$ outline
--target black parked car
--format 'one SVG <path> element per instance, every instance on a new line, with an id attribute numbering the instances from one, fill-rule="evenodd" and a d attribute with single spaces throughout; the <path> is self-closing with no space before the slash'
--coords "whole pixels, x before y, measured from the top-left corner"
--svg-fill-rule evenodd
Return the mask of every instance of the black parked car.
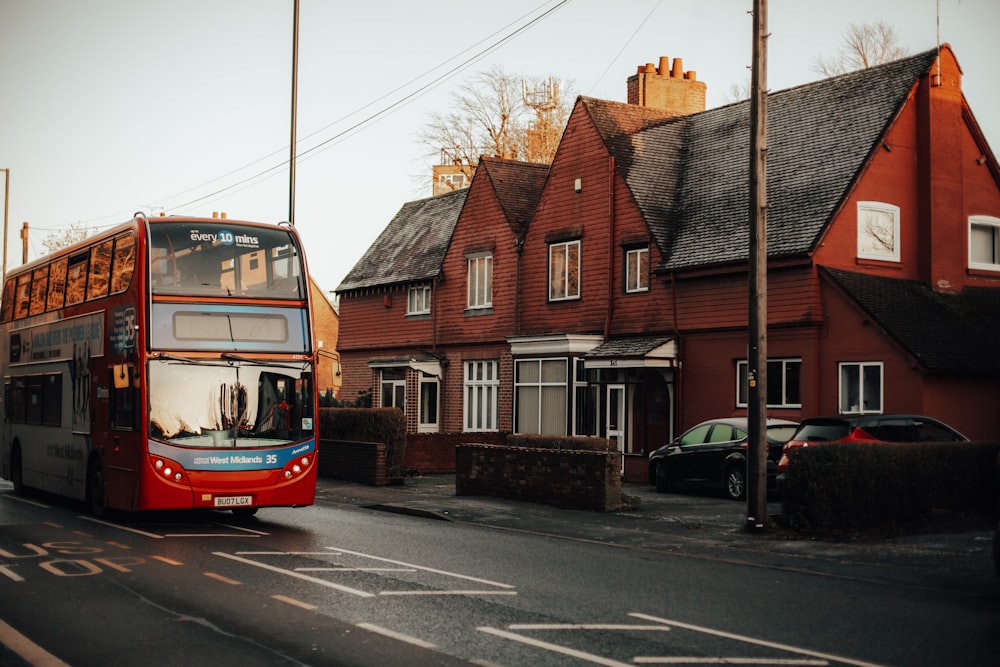
<path id="1" fill-rule="evenodd" d="M 665 492 L 681 486 L 692 485 L 722 487 L 730 498 L 737 500 L 746 497 L 748 430 L 747 418 L 724 418 L 705 421 L 690 429 L 672 442 L 649 453 L 649 478 L 659 492 Z M 767 422 L 767 479 L 769 488 L 774 488 L 777 465 L 784 444 L 796 430 L 797 422 L 770 418 Z"/>

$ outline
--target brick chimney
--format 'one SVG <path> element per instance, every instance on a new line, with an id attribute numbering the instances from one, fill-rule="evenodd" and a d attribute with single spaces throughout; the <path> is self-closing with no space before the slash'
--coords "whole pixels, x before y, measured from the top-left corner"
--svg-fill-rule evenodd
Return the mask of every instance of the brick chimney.
<path id="1" fill-rule="evenodd" d="M 658 69 L 652 62 L 639 66 L 636 74 L 627 79 L 628 103 L 667 111 L 676 115 L 686 115 L 706 110 L 706 84 L 697 80 L 695 71 L 684 72 L 681 58 L 675 58 L 671 68 L 668 57 L 660 57 Z"/>

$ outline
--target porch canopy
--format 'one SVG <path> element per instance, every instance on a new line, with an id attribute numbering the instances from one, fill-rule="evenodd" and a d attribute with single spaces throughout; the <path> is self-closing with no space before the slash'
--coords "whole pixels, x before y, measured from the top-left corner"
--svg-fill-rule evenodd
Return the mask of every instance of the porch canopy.
<path id="1" fill-rule="evenodd" d="M 677 337 L 633 337 L 607 340 L 584 355 L 584 365 L 585 369 L 608 368 L 675 368 L 677 360 Z"/>

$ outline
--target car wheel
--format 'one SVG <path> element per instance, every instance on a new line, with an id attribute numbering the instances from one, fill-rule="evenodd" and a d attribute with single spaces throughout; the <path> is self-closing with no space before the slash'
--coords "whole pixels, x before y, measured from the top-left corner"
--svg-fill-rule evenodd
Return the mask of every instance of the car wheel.
<path id="1" fill-rule="evenodd" d="M 655 477 L 656 491 L 660 493 L 665 493 L 672 490 L 672 486 L 668 478 L 667 471 L 667 467 L 664 462 L 660 462 L 655 469 Z"/>
<path id="2" fill-rule="evenodd" d="M 740 466 L 736 465 L 732 465 L 727 468 L 725 477 L 726 483 L 726 492 L 728 497 L 733 500 L 741 500 L 745 497 L 746 489 L 746 477 L 745 470 Z"/>

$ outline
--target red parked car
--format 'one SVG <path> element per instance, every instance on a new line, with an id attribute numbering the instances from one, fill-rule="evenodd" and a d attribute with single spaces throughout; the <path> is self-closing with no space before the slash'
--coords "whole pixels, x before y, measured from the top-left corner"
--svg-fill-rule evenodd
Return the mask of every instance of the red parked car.
<path id="1" fill-rule="evenodd" d="M 777 467 L 779 484 L 788 464 L 788 452 L 798 448 L 818 444 L 861 442 L 941 442 L 968 441 L 966 437 L 951 427 L 935 419 L 921 415 L 887 414 L 845 418 L 841 417 L 826 417 L 808 418 L 801 421 L 794 435 L 785 444 Z"/>

